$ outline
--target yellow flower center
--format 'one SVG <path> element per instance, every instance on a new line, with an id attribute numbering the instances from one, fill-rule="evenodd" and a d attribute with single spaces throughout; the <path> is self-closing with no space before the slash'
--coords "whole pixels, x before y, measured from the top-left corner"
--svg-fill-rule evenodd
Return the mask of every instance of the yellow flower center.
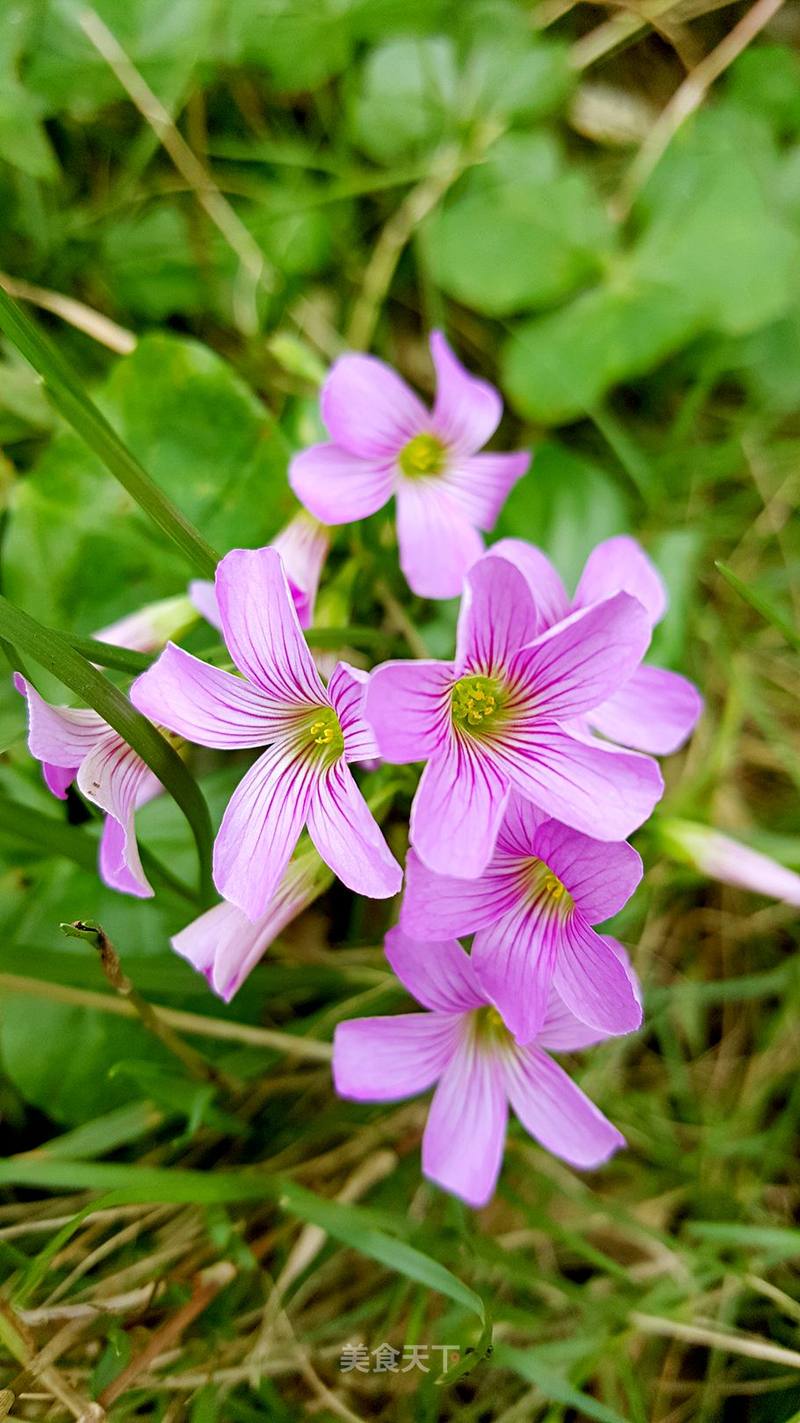
<path id="1" fill-rule="evenodd" d="M 335 759 L 344 752 L 344 738 L 338 718 L 332 707 L 321 707 L 316 709 L 307 727 L 308 740 L 313 751 L 317 754 L 323 754 L 328 759 Z"/>
<path id="2" fill-rule="evenodd" d="M 497 717 L 502 707 L 502 696 L 499 684 L 493 679 L 478 674 L 460 678 L 452 689 L 451 703 L 453 722 L 466 730 L 473 730 L 484 727 L 486 723 Z"/>
<path id="3" fill-rule="evenodd" d="M 446 452 L 443 444 L 436 436 L 429 434 L 419 434 L 411 439 L 400 452 L 398 460 L 402 473 L 411 478 L 424 476 L 439 475 L 443 470 Z"/>
<path id="4" fill-rule="evenodd" d="M 493 1042 L 498 1045 L 505 1045 L 512 1042 L 512 1037 L 500 1013 L 495 1007 L 487 1005 L 474 1010 L 472 1026 L 477 1039 L 484 1043 Z"/>
<path id="5" fill-rule="evenodd" d="M 534 856 L 525 861 L 522 873 L 522 887 L 529 897 L 530 901 L 542 903 L 548 900 L 559 907 L 559 911 L 566 913 L 574 907 L 574 902 L 567 888 L 554 872 L 541 860 Z"/>

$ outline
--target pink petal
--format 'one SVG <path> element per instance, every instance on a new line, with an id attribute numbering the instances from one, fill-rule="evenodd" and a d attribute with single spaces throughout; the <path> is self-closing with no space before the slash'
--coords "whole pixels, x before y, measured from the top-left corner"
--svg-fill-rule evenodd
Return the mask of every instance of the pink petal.
<path id="1" fill-rule="evenodd" d="M 330 532 L 322 523 L 302 510 L 275 536 L 270 545 L 280 554 L 301 627 L 306 628 L 311 626 L 321 573 L 330 548 Z"/>
<path id="2" fill-rule="evenodd" d="M 499 769 L 522 795 L 528 797 L 549 815 L 600 841 L 624 840 L 648 818 L 663 792 L 663 782 L 657 763 L 644 756 L 623 751 L 598 741 L 585 741 L 552 724 L 541 724 L 529 730 L 505 734 L 492 745 L 491 754 Z"/>
<path id="3" fill-rule="evenodd" d="M 320 856 L 346 886 L 356 893 L 375 899 L 387 898 L 397 893 L 402 885 L 402 870 L 392 854 L 344 759 L 339 759 L 317 776 L 311 795 L 308 811 L 308 833 Z"/>
<path id="4" fill-rule="evenodd" d="M 667 604 L 666 590 L 660 575 L 637 541 L 625 534 L 607 539 L 595 547 L 587 560 L 576 591 L 573 607 L 579 608 L 607 599 L 623 591 L 638 599 L 647 612 L 651 625 L 657 623 L 663 617 Z"/>
<path id="5" fill-rule="evenodd" d="M 58 707 L 44 700 L 30 683 L 18 673 L 14 673 L 14 686 L 27 700 L 29 727 L 28 747 L 34 758 L 53 767 L 73 772 L 65 786 L 60 778 L 53 779 L 65 790 L 83 759 L 93 748 L 100 736 L 110 729 L 98 714 L 91 709 Z"/>
<path id="6" fill-rule="evenodd" d="M 289 482 L 296 496 L 311 514 L 329 525 L 339 525 L 368 517 L 384 506 L 392 495 L 395 479 L 394 450 L 377 458 L 363 458 L 333 443 L 318 443 L 294 456 L 289 465 Z"/>
<path id="7" fill-rule="evenodd" d="M 550 629 L 529 646 L 516 653 L 510 664 L 510 678 L 519 683 L 525 694 L 534 697 L 537 715 L 559 721 L 576 716 L 602 704 L 637 668 L 650 642 L 650 625 L 643 606 L 624 592 L 612 598 L 571 615 L 566 620 Z"/>
<path id="8" fill-rule="evenodd" d="M 464 738 L 451 734 L 444 747 L 426 765 L 413 802 L 410 821 L 410 839 L 417 853 L 430 870 L 469 880 L 482 874 L 492 855 L 509 793 L 508 781 L 489 759 Z"/>
<path id="9" fill-rule="evenodd" d="M 129 696 L 134 705 L 152 720 L 196 744 L 212 748 L 233 749 L 262 746 L 280 732 L 296 724 L 296 707 L 276 707 L 260 690 L 241 678 L 207 664 L 170 642 L 155 664 L 132 684 Z"/>
<path id="10" fill-rule="evenodd" d="M 691 734 L 703 710 L 703 699 L 692 683 L 675 672 L 650 666 L 641 666 L 610 698 L 592 711 L 589 718 L 593 727 L 611 740 L 631 748 L 659 755 L 667 755 L 677 750 Z"/>
<path id="11" fill-rule="evenodd" d="M 99 871 L 101 880 L 114 890 L 141 898 L 152 898 L 153 892 L 138 863 L 135 873 L 129 866 L 128 861 L 129 856 L 128 841 L 133 832 L 127 827 L 123 827 L 112 815 L 107 815 L 104 822 L 99 851 Z"/>
<path id="12" fill-rule="evenodd" d="M 535 608 L 524 578 L 508 560 L 496 557 L 490 550 L 473 566 L 468 575 L 458 623 L 456 665 L 460 676 L 462 671 L 475 671 L 485 675 L 497 675 L 503 673 L 514 654 L 535 637 L 537 625 Z"/>
<path id="13" fill-rule="evenodd" d="M 340 1097 L 357 1101 L 395 1101 L 424 1092 L 445 1072 L 458 1038 L 460 1020 L 435 1014 L 413 1013 L 393 1016 L 366 1018 L 339 1023 L 335 1031 L 332 1069 L 335 1089 Z"/>
<path id="14" fill-rule="evenodd" d="M 143 898 L 153 893 L 142 868 L 134 828 L 134 813 L 136 808 L 151 798 L 159 787 L 155 777 L 137 753 L 109 727 L 80 765 L 76 783 L 82 794 L 118 822 L 119 832 L 111 831 L 101 854 L 101 870 L 107 869 L 110 877 L 108 882 L 115 888 L 127 887 L 128 892 L 138 892 Z M 139 891 L 130 891 L 130 878 L 138 884 Z"/>
<path id="15" fill-rule="evenodd" d="M 589 925 L 600 923 L 619 911 L 631 896 L 642 878 L 642 861 L 637 852 L 625 842 L 602 842 L 588 837 L 554 820 L 548 820 L 535 836 L 535 852 L 564 884 Z"/>
<path id="16" fill-rule="evenodd" d="M 449 733 L 451 697 L 455 677 L 452 665 L 443 661 L 389 661 L 376 668 L 370 676 L 364 703 L 364 714 L 374 733 L 380 755 L 393 764 L 402 764 L 426 759 L 434 754 Z"/>
<path id="17" fill-rule="evenodd" d="M 328 682 L 328 696 L 339 720 L 345 743 L 345 757 L 348 762 L 368 761 L 378 759 L 380 754 L 373 730 L 364 717 L 364 703 L 369 680 L 369 674 L 344 662 L 338 662 Z"/>
<path id="18" fill-rule="evenodd" d="M 435 941 L 414 939 L 403 930 L 401 925 L 389 930 L 385 940 L 386 957 L 395 974 L 406 989 L 421 1005 L 439 1014 L 462 1014 L 483 1005 L 485 1000 L 478 987 L 471 959 L 454 939 Z"/>
<path id="19" fill-rule="evenodd" d="M 265 914 L 254 923 L 237 907 L 224 901 L 197 918 L 171 939 L 173 949 L 206 977 L 212 990 L 226 1002 L 230 1000 L 282 930 L 316 898 L 330 878 L 314 850 L 304 849 L 292 859 L 278 886 Z"/>
<path id="20" fill-rule="evenodd" d="M 529 1047 L 503 1057 L 505 1084 L 511 1106 L 523 1126 L 546 1149 L 578 1168 L 591 1169 L 603 1164 L 625 1141 L 619 1132 L 575 1085 L 563 1070 L 536 1047 Z"/>
<path id="21" fill-rule="evenodd" d="M 234 549 L 221 560 L 216 571 L 216 590 L 225 642 L 239 671 L 278 708 L 285 708 L 293 703 L 301 708 L 327 703 L 323 687 L 301 629 L 280 556 L 275 550 L 267 547 L 255 550 Z"/>
<path id="22" fill-rule="evenodd" d="M 545 1020 L 536 1040 L 538 1047 L 559 1052 L 578 1051 L 608 1039 L 608 1033 L 588 1025 L 575 1016 L 553 988 L 549 1001 Z M 636 975 L 631 965 L 628 954 L 620 942 L 608 935 L 600 935 L 601 939 L 617 957 L 627 973 L 633 993 L 641 1006 L 642 1000 L 641 989 Z"/>
<path id="23" fill-rule="evenodd" d="M 548 816 L 532 803 L 512 790 L 507 806 L 505 817 L 497 840 L 497 853 L 509 857 L 528 857 L 534 855 L 534 847 L 538 830 L 548 821 Z"/>
<path id="24" fill-rule="evenodd" d="M 491 552 L 496 556 L 505 558 L 514 564 L 526 579 L 537 612 L 537 635 L 564 619 L 571 610 L 569 599 L 561 577 L 545 554 L 537 547 L 521 539 L 505 538 L 492 545 Z"/>
<path id="25" fill-rule="evenodd" d="M 571 1011 L 590 1026 L 612 1035 L 623 1034 L 636 1030 L 642 1022 L 642 1010 L 628 972 L 613 949 L 588 925 L 579 911 L 573 911 L 566 920 L 555 966 L 554 983 L 557 992 Z"/>
<path id="26" fill-rule="evenodd" d="M 406 864 L 406 889 L 401 909 L 400 924 L 408 934 L 419 939 L 442 940 L 473 932 L 494 922 L 516 903 L 519 897 L 518 872 L 509 873 L 505 859 L 496 855 L 482 876 L 471 880 L 433 873 L 412 849 L 408 854 Z"/>
<path id="27" fill-rule="evenodd" d="M 227 806 L 214 847 L 214 882 L 221 895 L 236 905 L 254 922 L 265 914 L 307 819 L 320 766 L 310 757 L 299 754 L 296 744 L 283 738 L 271 746 L 246 773 Z"/>
<path id="28" fill-rule="evenodd" d="M 493 528 L 511 489 L 527 471 L 531 461 L 531 454 L 525 451 L 504 454 L 490 453 L 456 457 L 442 476 L 453 502 L 470 524 L 487 532 Z"/>
<path id="29" fill-rule="evenodd" d="M 66 768 L 57 766 L 42 761 L 41 766 L 43 778 L 47 787 L 53 795 L 62 800 L 66 800 L 68 789 L 77 775 L 78 766 Z"/>
<path id="30" fill-rule="evenodd" d="M 496 430 L 502 415 L 502 400 L 496 389 L 487 382 L 471 375 L 457 359 L 441 331 L 433 330 L 430 339 L 430 347 L 436 373 L 437 387 L 433 418 L 433 429 L 445 445 L 461 455 L 471 455 L 485 444 Z"/>
<path id="31" fill-rule="evenodd" d="M 663 823 L 663 832 L 666 840 L 676 846 L 700 872 L 735 887 L 740 887 L 800 907 L 800 876 L 766 855 L 720 832 L 701 824 L 671 819 Z"/>
<path id="32" fill-rule="evenodd" d="M 385 363 L 371 356 L 358 354 L 346 354 L 335 362 L 323 386 L 321 397 L 321 414 L 331 439 L 345 451 L 372 460 L 384 458 L 392 459 L 409 440 L 430 428 L 431 418 L 426 408 L 400 377 Z"/>
<path id="33" fill-rule="evenodd" d="M 220 631 L 222 627 L 214 582 L 210 580 L 192 580 L 189 585 L 189 596 L 194 606 L 201 615 L 211 626 Z"/>
<path id="34" fill-rule="evenodd" d="M 400 476 L 397 482 L 397 531 L 401 568 L 409 586 L 418 596 L 437 599 L 456 597 L 461 593 L 467 571 L 483 552 L 483 539 L 460 509 L 444 478 L 440 476 L 409 478 Z"/>
<path id="35" fill-rule="evenodd" d="M 423 1137 L 422 1150 L 423 1173 L 430 1179 L 476 1208 L 486 1205 L 494 1192 L 502 1161 L 507 1119 L 507 1103 L 502 1071 L 494 1053 L 478 1046 L 472 1031 L 465 1025 L 459 1045 L 441 1077 L 433 1099 Z"/>
<path id="36" fill-rule="evenodd" d="M 537 1036 L 545 1020 L 556 963 L 561 943 L 561 917 L 553 908 L 551 900 L 543 906 L 520 903 L 493 925 L 479 931 L 473 941 L 472 958 L 476 975 L 482 991 L 496 1006 L 510 1032 L 522 1043 L 528 1043 Z"/>

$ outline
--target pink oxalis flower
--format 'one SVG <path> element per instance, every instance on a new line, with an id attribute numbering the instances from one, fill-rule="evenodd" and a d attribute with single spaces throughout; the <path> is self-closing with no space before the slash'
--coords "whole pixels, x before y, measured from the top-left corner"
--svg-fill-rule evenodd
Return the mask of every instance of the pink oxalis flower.
<path id="1" fill-rule="evenodd" d="M 253 922 L 236 906 L 224 901 L 214 906 L 177 933 L 171 940 L 172 948 L 205 977 L 213 992 L 228 1003 L 283 929 L 318 897 L 330 884 L 332 875 L 313 848 L 306 845 L 295 853 L 284 873 L 264 915 Z"/>
<path id="2" fill-rule="evenodd" d="M 659 573 L 636 540 L 626 535 L 611 537 L 594 548 L 586 562 L 574 595 L 571 600 L 557 571 L 540 549 L 520 539 L 504 539 L 493 545 L 492 552 L 513 562 L 525 577 L 538 612 L 537 630 L 541 633 L 575 612 L 622 592 L 635 596 L 646 612 L 652 628 L 662 619 L 667 607 L 667 593 Z M 683 744 L 693 730 L 703 709 L 702 697 L 690 681 L 674 671 L 642 664 L 614 689 L 608 699 L 585 715 L 586 727 L 626 747 L 656 755 L 671 754 Z"/>
<path id="3" fill-rule="evenodd" d="M 574 1017 L 603 1034 L 626 1034 L 641 1025 L 642 1012 L 632 978 L 618 954 L 592 926 L 611 918 L 628 900 L 641 879 L 642 865 L 638 853 L 625 842 L 605 843 L 593 840 L 549 818 L 518 796 L 512 795 L 492 859 L 482 876 L 471 881 L 433 874 L 412 850 L 407 861 L 407 884 L 399 924 L 411 938 L 441 940 L 474 933 L 470 963 L 482 992 L 499 1010 L 508 1028 L 521 1044 L 532 1042 L 543 1027 L 553 987 Z"/>
<path id="4" fill-rule="evenodd" d="M 664 787 L 655 761 L 572 732 L 566 724 L 601 705 L 637 668 L 650 640 L 650 620 L 640 601 L 623 592 L 578 611 L 538 636 L 539 616 L 525 578 L 513 564 L 489 551 L 469 571 L 459 619 L 455 661 L 400 661 L 383 664 L 371 674 L 364 707 L 382 757 L 392 763 L 427 761 L 412 808 L 410 838 L 421 860 L 433 871 L 468 879 L 481 875 L 490 860 L 512 788 L 542 808 L 546 814 L 599 840 L 623 840 L 649 816 Z"/>
<path id="5" fill-rule="evenodd" d="M 304 826 L 322 858 L 349 889 L 374 898 L 389 897 L 399 890 L 402 874 L 356 784 L 348 763 L 376 758 L 375 740 L 361 713 L 365 675 L 340 662 L 325 688 L 304 639 L 279 554 L 267 547 L 259 550 L 233 550 L 217 565 L 216 588 L 223 637 L 240 677 L 206 664 L 172 643 L 131 688 L 131 700 L 147 716 L 199 745 L 223 749 L 268 747 L 244 776 L 227 807 L 214 847 L 214 880 L 219 893 L 255 921 L 265 914 Z"/>
<path id="6" fill-rule="evenodd" d="M 43 776 L 50 792 L 63 800 L 73 780 L 82 794 L 106 813 L 99 851 L 99 870 L 102 881 L 113 889 L 140 897 L 152 897 L 153 891 L 143 871 L 134 830 L 134 812 L 162 791 L 160 782 L 134 750 L 93 709 L 61 707 L 50 704 L 19 674 L 14 675 L 15 688 L 27 699 L 29 726 L 29 750 L 42 764 Z"/>
<path id="7" fill-rule="evenodd" d="M 301 509 L 268 545 L 280 554 L 291 595 L 295 605 L 301 627 L 305 629 L 312 625 L 317 592 L 321 575 L 330 547 L 330 534 L 328 529 L 305 511 Z M 209 580 L 193 580 L 189 586 L 189 595 L 197 611 L 217 630 L 221 630 L 221 621 L 217 602 L 214 582 Z"/>
<path id="8" fill-rule="evenodd" d="M 659 837 L 678 857 L 687 861 L 703 874 L 735 887 L 742 888 L 800 907 L 800 875 L 759 851 L 709 826 L 680 819 L 669 819 L 659 823 Z"/>
<path id="9" fill-rule="evenodd" d="M 554 994 L 544 1023 L 534 1042 L 523 1047 L 516 1042 L 480 986 L 471 960 L 454 939 L 439 943 L 413 941 L 397 927 L 387 936 L 386 953 L 395 974 L 427 1012 L 347 1021 L 337 1025 L 334 1041 L 333 1072 L 336 1091 L 343 1097 L 362 1102 L 403 1100 L 436 1086 L 421 1145 L 424 1175 L 476 1208 L 485 1205 L 493 1194 L 502 1161 L 509 1104 L 525 1129 L 547 1149 L 578 1168 L 597 1168 L 624 1144 L 624 1138 L 548 1055 L 548 1050 L 573 1051 L 597 1042 L 599 1034 L 576 1021 Z"/>
<path id="10" fill-rule="evenodd" d="M 431 412 L 390 367 L 372 356 L 348 353 L 335 363 L 322 388 L 321 413 L 331 441 L 310 447 L 292 459 L 289 476 L 295 494 L 310 511 L 326 524 L 341 524 L 372 515 L 395 496 L 401 567 L 412 591 L 427 598 L 449 598 L 461 593 L 465 572 L 484 550 L 480 531 L 492 529 L 508 492 L 529 467 L 530 453 L 478 453 L 498 427 L 502 412 L 502 399 L 491 385 L 470 375 L 455 357 L 441 332 L 434 331 L 429 341 L 437 378 L 437 395 Z"/>

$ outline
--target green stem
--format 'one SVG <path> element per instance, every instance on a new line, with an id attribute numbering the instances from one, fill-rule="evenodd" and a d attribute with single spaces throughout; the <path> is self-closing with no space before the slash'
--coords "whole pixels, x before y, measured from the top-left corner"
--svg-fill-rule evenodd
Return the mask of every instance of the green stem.
<path id="1" fill-rule="evenodd" d="M 203 902 L 207 902 L 211 893 L 210 862 L 212 831 L 208 808 L 198 785 L 172 746 L 150 722 L 132 706 L 123 693 L 68 643 L 62 635 L 43 626 L 0 595 L 0 635 L 31 656 L 36 662 L 54 675 L 79 698 L 93 708 L 137 753 L 153 772 L 184 813 L 195 839 L 200 863 L 200 891 Z"/>
<path id="2" fill-rule="evenodd" d="M 796 651 L 800 651 L 800 632 L 766 599 L 747 585 L 726 565 L 720 561 L 715 561 L 715 566 L 721 575 L 738 594 L 746 602 L 764 619 L 779 631 L 787 643 Z"/>
<path id="3" fill-rule="evenodd" d="M 87 396 L 58 352 L 17 303 L 0 287 L 0 327 L 41 377 L 55 406 L 142 509 L 177 546 L 203 577 L 212 577 L 219 557 L 216 553 L 145 471 L 92 401 Z"/>
<path id="4" fill-rule="evenodd" d="M 149 654 L 121 647 L 92 638 L 69 633 L 61 633 L 64 640 L 75 650 L 92 662 L 101 666 L 137 675 L 146 670 L 152 665 L 154 658 Z"/>

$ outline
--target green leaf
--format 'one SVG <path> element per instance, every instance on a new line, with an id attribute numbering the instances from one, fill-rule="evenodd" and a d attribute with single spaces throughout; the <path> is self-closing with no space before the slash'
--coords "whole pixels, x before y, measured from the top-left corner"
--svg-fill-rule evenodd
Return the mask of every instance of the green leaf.
<path id="1" fill-rule="evenodd" d="M 451 131 L 457 91 L 457 64 L 455 50 L 451 41 L 441 36 L 422 39 L 397 39 L 371 51 L 363 67 L 359 86 L 352 99 L 349 112 L 349 125 L 353 141 L 370 156 L 380 162 L 389 163 L 435 146 Z"/>
<path id="2" fill-rule="evenodd" d="M 551 304 L 601 272 L 603 259 L 612 242 L 612 226 L 587 177 L 580 171 L 567 169 L 548 140 L 540 134 L 512 134 L 496 145 L 485 165 L 469 174 L 459 191 L 430 222 L 427 232 L 433 274 L 445 292 L 486 315 L 502 316 Z"/>
<path id="3" fill-rule="evenodd" d="M 715 566 L 726 581 L 762 618 L 774 627 L 795 651 L 800 651 L 800 631 L 796 628 L 765 598 L 735 575 L 732 570 L 720 561 L 716 561 Z"/>
<path id="4" fill-rule="evenodd" d="M 79 699 L 95 709 L 142 758 L 183 811 L 193 833 L 200 863 L 201 894 L 206 897 L 210 883 L 210 856 L 212 833 L 208 809 L 198 785 L 172 746 L 150 722 L 136 710 L 119 689 L 77 652 L 57 633 L 44 627 L 4 598 L 0 597 L 0 635 L 33 659 L 69 688 Z"/>
<path id="5" fill-rule="evenodd" d="M 537 1388 L 546 1400 L 575 1411 L 577 1416 L 594 1420 L 598 1423 L 631 1423 L 624 1416 L 572 1385 L 564 1379 L 546 1362 L 539 1358 L 535 1349 L 526 1350 L 501 1343 L 494 1348 L 493 1363 L 498 1367 L 510 1369 Z"/>
<path id="6" fill-rule="evenodd" d="M 144 470 L 84 391 L 64 361 L 23 310 L 0 287 L 0 326 L 42 378 L 58 409 L 131 496 L 203 576 L 212 576 L 218 559 L 213 550 Z"/>
<path id="7" fill-rule="evenodd" d="M 741 107 L 766 118 L 775 133 L 780 137 L 791 137 L 800 133 L 800 59 L 795 51 L 786 45 L 765 43 L 747 48 L 728 73 L 727 98 Z"/>

